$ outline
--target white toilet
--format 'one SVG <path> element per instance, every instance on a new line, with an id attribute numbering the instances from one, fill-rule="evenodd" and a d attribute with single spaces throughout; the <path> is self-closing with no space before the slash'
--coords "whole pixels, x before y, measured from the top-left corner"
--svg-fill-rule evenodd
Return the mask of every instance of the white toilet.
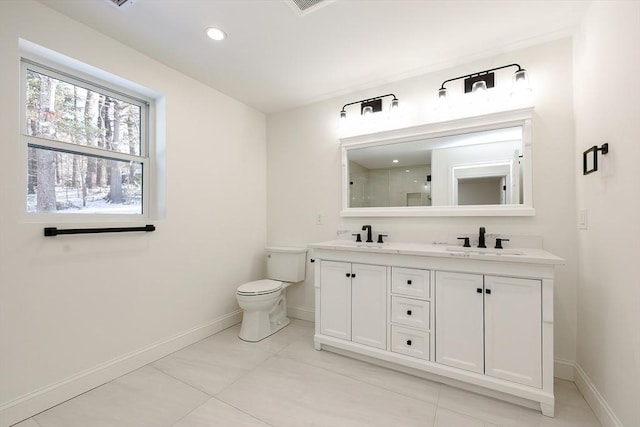
<path id="1" fill-rule="evenodd" d="M 285 290 L 290 284 L 305 280 L 306 248 L 278 247 L 267 247 L 267 279 L 249 282 L 239 286 L 236 295 L 239 306 L 244 310 L 242 323 L 239 338 L 245 341 L 256 342 L 269 336 L 288 325 L 290 321 L 287 317 L 287 308 Z"/>

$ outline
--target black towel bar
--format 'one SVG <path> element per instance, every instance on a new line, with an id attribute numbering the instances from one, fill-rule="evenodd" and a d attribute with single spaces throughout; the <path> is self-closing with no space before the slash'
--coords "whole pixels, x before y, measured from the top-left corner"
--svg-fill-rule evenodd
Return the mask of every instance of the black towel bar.
<path id="1" fill-rule="evenodd" d="M 63 234 L 88 234 L 101 233 L 124 232 L 135 232 L 139 231 L 150 232 L 157 230 L 154 225 L 147 224 L 146 226 L 142 227 L 127 227 L 105 228 L 90 228 L 68 229 L 59 229 L 56 227 L 44 227 L 44 236 L 48 237 L 55 236 Z"/>

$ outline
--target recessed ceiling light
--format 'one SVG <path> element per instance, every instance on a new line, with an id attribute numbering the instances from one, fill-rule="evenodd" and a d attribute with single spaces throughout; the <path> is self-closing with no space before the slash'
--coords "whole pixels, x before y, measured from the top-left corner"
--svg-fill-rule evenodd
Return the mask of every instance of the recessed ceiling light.
<path id="1" fill-rule="evenodd" d="M 396 163 L 400 162 L 398 161 L 400 160 L 395 159 L 391 162 Z"/>
<path id="2" fill-rule="evenodd" d="M 211 28 L 207 28 L 206 32 L 207 36 L 213 40 L 218 41 L 220 41 L 226 38 L 226 33 L 220 29 L 213 27 L 209 27 Z"/>

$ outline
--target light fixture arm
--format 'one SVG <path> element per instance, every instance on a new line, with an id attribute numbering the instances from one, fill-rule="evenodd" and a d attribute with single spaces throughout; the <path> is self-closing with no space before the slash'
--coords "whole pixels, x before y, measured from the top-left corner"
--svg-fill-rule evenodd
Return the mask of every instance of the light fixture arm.
<path id="1" fill-rule="evenodd" d="M 503 66 L 494 68 L 483 71 L 470 74 L 446 80 L 441 84 L 440 90 L 445 89 L 444 85 L 449 82 L 461 79 L 465 79 L 477 77 L 486 74 L 488 74 L 494 71 L 510 67 L 517 67 L 516 73 L 520 71 L 525 71 L 519 64 L 510 64 Z"/>

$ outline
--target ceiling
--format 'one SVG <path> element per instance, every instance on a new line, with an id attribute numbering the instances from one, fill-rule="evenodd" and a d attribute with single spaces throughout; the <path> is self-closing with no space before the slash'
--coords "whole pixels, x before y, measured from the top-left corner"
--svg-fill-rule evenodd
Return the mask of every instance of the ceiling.
<path id="1" fill-rule="evenodd" d="M 569 35 L 579 22 L 590 1 L 580 0 L 325 0 L 305 14 L 289 0 L 131 0 L 120 8 L 108 0 L 39 0 L 40 2 L 240 101 L 268 114 L 460 64 L 484 57 Z M 227 39 L 216 43 L 205 36 L 205 28 L 216 25 L 227 33 Z"/>

